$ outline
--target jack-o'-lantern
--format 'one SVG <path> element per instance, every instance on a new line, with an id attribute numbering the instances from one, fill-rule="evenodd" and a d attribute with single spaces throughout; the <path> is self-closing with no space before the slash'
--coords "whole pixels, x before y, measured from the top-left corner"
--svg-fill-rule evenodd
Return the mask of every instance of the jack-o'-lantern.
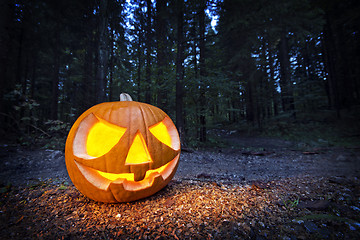
<path id="1" fill-rule="evenodd" d="M 94 200 L 104 202 L 129 202 L 149 196 L 166 186 L 175 174 L 178 165 L 180 153 L 180 142 L 177 130 L 171 119 L 163 111 L 156 107 L 148 104 L 132 101 L 130 95 L 122 94 L 120 98 L 126 101 L 100 103 L 92 107 L 83 113 L 76 121 L 69 132 L 65 149 L 65 157 L 67 169 L 71 180 L 80 192 Z"/>

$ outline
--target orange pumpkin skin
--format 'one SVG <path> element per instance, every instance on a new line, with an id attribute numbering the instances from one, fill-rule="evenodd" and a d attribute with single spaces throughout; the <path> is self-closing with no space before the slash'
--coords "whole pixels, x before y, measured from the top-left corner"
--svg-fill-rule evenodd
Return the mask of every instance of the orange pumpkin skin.
<path id="1" fill-rule="evenodd" d="M 167 185 L 174 175 L 177 169 L 180 155 L 180 140 L 175 126 L 171 120 L 163 111 L 156 107 L 148 104 L 132 101 L 120 101 L 103 103 L 93 106 L 82 114 L 73 125 L 68 135 L 65 148 L 65 159 L 68 173 L 72 181 L 79 191 L 93 200 L 111 203 L 132 201 L 147 197 L 155 193 Z M 107 139 L 97 141 L 96 136 L 90 141 L 90 136 L 100 124 L 109 126 L 106 131 L 100 130 L 100 135 L 103 131 L 107 135 L 118 128 L 122 130 L 118 141 L 109 145 L 106 150 L 99 148 L 100 153 L 89 155 L 92 150 L 88 147 L 91 142 L 96 147 L 101 146 Z M 146 156 L 146 161 L 131 160 L 130 155 L 136 155 L 139 151 L 134 146 L 136 141 L 143 144 L 142 157 Z M 162 137 L 151 131 L 160 124 L 169 132 L 164 134 L 170 139 L 171 143 L 162 140 Z"/>

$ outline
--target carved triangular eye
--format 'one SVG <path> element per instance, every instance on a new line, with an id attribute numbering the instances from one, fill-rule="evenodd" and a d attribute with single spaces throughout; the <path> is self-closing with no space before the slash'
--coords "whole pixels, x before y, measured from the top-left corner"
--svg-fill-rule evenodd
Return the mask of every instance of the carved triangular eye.
<path id="1" fill-rule="evenodd" d="M 149 130 L 159 141 L 166 145 L 175 150 L 179 150 L 180 148 L 180 144 L 178 135 L 177 131 L 172 122 L 167 116 L 164 120 L 150 127 Z"/>
<path id="2" fill-rule="evenodd" d="M 94 124 L 89 131 L 86 142 L 86 148 L 87 154 L 93 157 L 99 157 L 105 154 L 111 150 L 111 148 L 115 146 L 126 131 L 126 128 L 120 127 L 116 125 L 110 123 L 102 119 L 98 118 L 96 119 L 100 120 Z"/>

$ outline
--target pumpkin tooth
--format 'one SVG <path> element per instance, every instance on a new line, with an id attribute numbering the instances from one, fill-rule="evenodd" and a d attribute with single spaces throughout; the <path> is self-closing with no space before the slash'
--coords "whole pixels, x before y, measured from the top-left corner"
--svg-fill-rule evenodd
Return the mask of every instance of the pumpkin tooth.
<path id="1" fill-rule="evenodd" d="M 134 175 L 134 181 L 140 181 L 144 179 L 146 175 L 146 173 L 149 168 L 149 164 L 147 162 L 146 164 L 140 165 L 130 165 L 130 170 Z"/>

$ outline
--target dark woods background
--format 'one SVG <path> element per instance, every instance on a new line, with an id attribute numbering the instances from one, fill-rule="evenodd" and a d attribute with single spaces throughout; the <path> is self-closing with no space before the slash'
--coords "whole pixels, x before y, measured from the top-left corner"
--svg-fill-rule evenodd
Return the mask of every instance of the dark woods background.
<path id="1" fill-rule="evenodd" d="M 0 13 L 0 131 L 3 141 L 15 140 L 23 144 L 46 143 L 45 147 L 52 147 L 59 143 L 64 144 L 63 140 L 72 124 L 83 111 L 99 102 L 118 101 L 120 92 L 127 92 L 137 101 L 145 102 L 158 106 L 170 115 L 178 127 L 184 143 L 193 146 L 203 142 L 220 146 L 219 130 L 235 130 L 239 133 L 259 133 L 313 141 L 328 144 L 351 142 L 359 138 L 360 100 L 360 54 L 359 43 L 360 9 L 358 0 L 275 0 L 271 1 L 259 0 L 211 0 L 172 0 L 168 1 L 108 0 L 51 1 L 47 0 L 1 0 Z M 210 25 L 213 19 L 218 19 L 216 26 Z"/>

